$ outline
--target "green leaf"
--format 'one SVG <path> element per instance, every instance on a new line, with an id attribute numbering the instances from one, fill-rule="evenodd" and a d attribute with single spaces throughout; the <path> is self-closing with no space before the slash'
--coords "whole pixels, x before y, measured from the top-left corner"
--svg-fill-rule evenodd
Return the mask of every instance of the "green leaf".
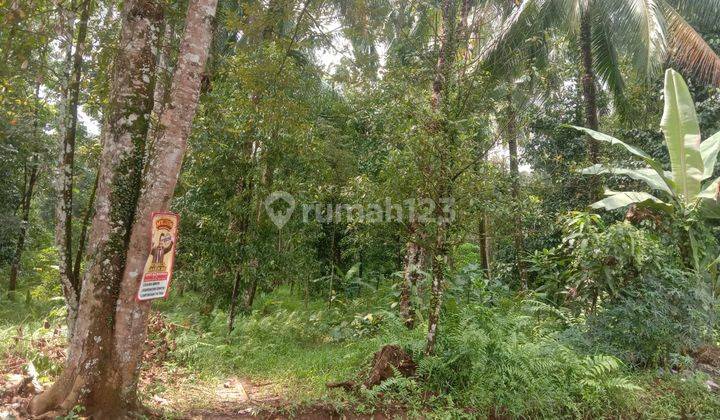
<path id="1" fill-rule="evenodd" d="M 668 212 L 671 206 L 651 194 L 644 192 L 616 192 L 607 190 L 606 193 L 609 196 L 593 204 L 592 203 L 591 208 L 596 209 L 601 209 L 612 210 L 624 207 L 633 204 L 637 204 L 650 205 L 651 207 L 660 209 Z"/>
<path id="2" fill-rule="evenodd" d="M 703 178 L 704 170 L 703 160 L 700 154 L 700 131 L 692 98 L 686 84 L 680 75 L 672 69 L 667 69 L 665 77 L 665 106 L 661 123 L 670 157 L 673 176 L 677 191 L 683 198 L 687 204 L 695 199 L 700 190 L 700 183 Z"/>
<path id="3" fill-rule="evenodd" d="M 615 27 L 616 35 L 620 36 L 625 48 L 633 59 L 634 66 L 643 80 L 648 81 L 661 71 L 667 54 L 668 44 L 667 32 L 665 27 L 663 13 L 658 0 L 623 0 L 619 1 L 610 1 L 598 2 L 617 7 L 620 10 L 607 10 L 605 12 L 616 16 L 617 23 Z"/>
<path id="4" fill-rule="evenodd" d="M 706 185 L 703 189 L 698 195 L 698 197 L 706 199 L 710 199 L 715 200 L 718 194 L 718 188 L 720 184 L 720 176 L 710 183 Z"/>
<path id="5" fill-rule="evenodd" d="M 702 179 L 704 180 L 712 176 L 717 160 L 718 153 L 720 150 L 720 131 L 701 143 L 699 150 L 703 160 L 704 170 Z"/>
<path id="6" fill-rule="evenodd" d="M 720 203 L 714 199 L 709 199 L 703 198 L 700 203 L 699 208 L 700 213 L 704 218 L 713 219 L 720 219 Z"/>
<path id="7" fill-rule="evenodd" d="M 606 134 L 598 132 L 594 130 L 578 126 L 570 125 L 568 126 L 584 132 L 596 140 L 606 142 L 615 145 L 620 145 L 633 154 L 639 157 L 653 169 L 663 180 L 666 185 L 670 187 L 674 196 L 675 184 L 672 179 L 670 179 L 666 176 L 661 163 L 655 160 L 649 155 L 642 150 L 636 147 L 626 143 L 616 138 Z"/>
<path id="8" fill-rule="evenodd" d="M 640 149 L 634 146 L 628 144 L 618 139 L 606 134 L 588 128 L 572 125 L 568 126 L 578 130 L 584 132 L 596 140 L 605 142 L 609 143 L 613 145 L 620 145 L 635 155 L 644 159 L 652 159 L 649 155 Z"/>
<path id="9" fill-rule="evenodd" d="M 665 192 L 672 195 L 671 187 L 667 185 L 664 177 L 660 177 L 656 170 L 649 168 L 644 168 L 636 169 L 617 167 L 609 167 L 601 164 L 597 164 L 581 170 L 580 173 L 587 175 L 596 175 L 605 174 L 622 175 L 627 176 L 633 179 L 643 181 L 651 188 Z"/>
<path id="10" fill-rule="evenodd" d="M 629 108 L 627 100 L 624 95 L 625 85 L 622 74 L 617 52 L 614 44 L 612 41 L 612 26 L 609 20 L 609 15 L 603 13 L 593 15 L 596 19 L 592 33 L 592 41 L 593 63 L 600 80 L 606 83 L 613 95 L 613 100 L 619 112 L 624 116 Z"/>

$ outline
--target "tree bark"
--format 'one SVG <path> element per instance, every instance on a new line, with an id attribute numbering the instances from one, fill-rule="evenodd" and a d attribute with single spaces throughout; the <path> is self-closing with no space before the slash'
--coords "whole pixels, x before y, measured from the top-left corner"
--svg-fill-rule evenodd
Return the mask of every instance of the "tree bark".
<path id="1" fill-rule="evenodd" d="M 8 292 L 14 292 L 17 287 L 17 281 L 22 255 L 24 251 L 26 237 L 29 226 L 29 216 L 32 198 L 39 170 L 39 165 L 37 161 L 37 157 L 33 157 L 34 162 L 26 169 L 29 173 L 24 193 L 22 198 L 21 209 L 21 220 L 20 229 L 17 242 L 10 269 L 10 273 L 8 287 Z"/>
<path id="2" fill-rule="evenodd" d="M 81 231 L 78 240 L 79 241 L 75 256 L 73 272 L 73 277 L 77 279 L 80 278 L 80 272 L 84 255 L 85 255 L 86 242 L 87 238 L 87 233 L 93 213 L 95 198 L 99 181 L 100 170 L 97 168 L 95 178 L 93 185 L 88 201 L 81 227 Z"/>
<path id="3" fill-rule="evenodd" d="M 117 322 L 115 332 L 115 360 L 120 369 L 120 394 L 134 401 L 136 397 L 138 376 L 143 344 L 147 333 L 146 326 L 150 306 L 149 302 L 139 303 L 134 300 L 138 284 L 150 250 L 150 244 L 147 238 L 150 228 L 152 212 L 169 208 L 177 182 L 199 100 L 202 78 L 208 57 L 213 35 L 212 29 L 218 0 L 191 0 L 188 7 L 185 30 L 180 46 L 167 106 L 163 111 L 145 175 L 145 182 L 139 199 L 130 241 L 117 310 Z"/>
<path id="4" fill-rule="evenodd" d="M 592 43 L 592 34 L 590 10 L 586 7 L 581 16 L 580 31 L 580 40 L 583 75 L 582 79 L 583 91 L 583 95 L 585 106 L 585 126 L 596 131 L 598 127 L 596 80 L 593 68 Z M 589 151 L 588 149 L 589 158 L 592 163 L 598 163 L 599 157 L 599 145 L 598 141 L 592 138 L 588 137 Z"/>
<path id="5" fill-rule="evenodd" d="M 258 283 L 258 274 L 255 272 L 251 279 L 250 283 L 246 289 L 243 301 L 243 310 L 246 314 L 251 312 L 254 301 L 256 294 Z"/>
<path id="6" fill-rule="evenodd" d="M 413 329 L 415 325 L 415 309 L 412 303 L 412 295 L 417 285 L 420 275 L 420 271 L 424 264 L 424 249 L 418 241 L 419 229 L 419 225 L 416 221 L 412 221 L 410 227 L 410 238 L 406 245 L 406 249 L 402 282 L 399 306 L 401 318 L 403 319 L 405 326 L 409 329 Z"/>
<path id="7" fill-rule="evenodd" d="M 487 214 L 483 211 L 480 216 L 478 224 L 478 242 L 480 257 L 480 264 L 488 279 L 492 279 L 491 266 L 491 259 L 489 239 L 487 223 Z"/>
<path id="8" fill-rule="evenodd" d="M 39 169 L 38 155 L 35 154 L 30 157 L 30 164 L 25 164 L 23 187 L 21 201 L 16 209 L 21 214 L 20 219 L 21 224 L 15 251 L 11 261 L 8 289 L 9 292 L 14 292 L 17 287 L 17 281 L 19 274 L 22 255 L 24 251 L 26 238 L 29 225 L 29 214 L 35 185 L 37 180 Z M 36 138 L 39 134 L 39 109 L 36 107 L 34 112 L 33 133 Z M 34 99 L 39 101 L 40 85 L 39 81 L 35 87 Z M 11 293 L 10 298 L 14 298 Z"/>
<path id="9" fill-rule="evenodd" d="M 231 332 L 234 328 L 234 323 L 237 313 L 237 306 L 239 297 L 242 293 L 242 288 L 243 284 L 242 279 L 244 267 L 242 262 L 245 258 L 245 247 L 251 218 L 250 215 L 252 202 L 255 186 L 252 180 L 252 176 L 251 172 L 254 167 L 252 160 L 253 146 L 253 142 L 255 130 L 253 128 L 252 133 L 244 143 L 240 149 L 240 162 L 242 162 L 241 174 L 236 184 L 235 193 L 240 199 L 241 205 L 231 214 L 229 230 L 237 240 L 233 247 L 237 253 L 237 263 L 233 288 L 228 316 L 228 331 Z"/>
<path id="10" fill-rule="evenodd" d="M 429 355 L 434 353 L 441 308 L 444 285 L 444 278 L 448 252 L 447 242 L 449 230 L 449 221 L 445 220 L 445 215 L 439 201 L 443 198 L 449 198 L 452 191 L 452 186 L 450 162 L 453 158 L 452 153 L 455 141 L 452 129 L 448 124 L 446 98 L 451 71 L 455 60 L 457 41 L 456 25 L 457 13 L 457 7 L 454 0 L 443 0 L 442 11 L 442 25 L 439 41 L 439 49 L 431 98 L 431 107 L 436 114 L 430 128 L 429 136 L 439 137 L 443 144 L 435 144 L 434 148 L 438 153 L 436 160 L 440 166 L 438 171 L 425 175 L 430 179 L 437 179 L 438 185 L 435 192 L 437 225 L 435 235 L 435 251 L 432 261 L 432 271 L 433 275 L 430 296 L 430 310 L 428 318 L 428 329 L 426 340 L 425 353 Z"/>
<path id="11" fill-rule="evenodd" d="M 240 268 L 239 266 L 235 274 L 234 284 L 232 292 L 231 299 L 228 316 L 228 333 L 231 333 L 234 328 L 234 323 L 236 315 L 238 298 L 240 293 L 241 283 L 241 275 Z"/>
<path id="12" fill-rule="evenodd" d="M 527 289 L 527 277 L 522 255 L 524 251 L 524 244 L 522 228 L 523 224 L 520 206 L 518 201 L 520 188 L 519 181 L 520 181 L 518 151 L 518 145 L 517 140 L 518 136 L 516 111 L 513 106 L 512 95 L 508 93 L 507 100 L 506 131 L 508 144 L 509 156 L 509 163 L 511 182 L 511 190 L 512 202 L 514 216 L 513 237 L 515 252 L 515 259 L 516 269 L 520 279 L 522 291 Z"/>
<path id="13" fill-rule="evenodd" d="M 50 417 L 66 413 L 77 405 L 84 405 L 86 414 L 98 418 L 119 418 L 135 401 L 120 393 L 121 376 L 125 367 L 116 363 L 113 356 L 116 324 L 116 310 L 126 258 L 128 238 L 134 215 L 140 185 L 144 148 L 152 105 L 153 78 L 155 64 L 154 43 L 162 16 L 162 9 L 156 0 L 130 0 L 124 3 L 121 35 L 114 67 L 109 103 L 102 135 L 102 152 L 100 162 L 100 180 L 96 195 L 95 212 L 88 240 L 88 267 L 84 273 L 75 332 L 72 337 L 64 370 L 52 387 L 32 400 L 29 409 L 32 414 Z M 143 345 L 138 345 L 134 351 L 140 352 Z"/>
<path id="14" fill-rule="evenodd" d="M 169 61 L 174 33 L 174 29 L 171 22 L 164 20 L 162 35 L 158 38 L 157 47 L 158 54 L 157 58 L 155 82 L 153 96 L 153 106 L 151 118 L 151 124 L 147 135 L 148 143 L 146 149 L 146 160 L 148 154 L 153 148 L 153 142 L 156 137 L 156 132 L 158 128 L 160 119 L 165 108 L 169 89 L 172 77 L 172 70 Z"/>
<path id="15" fill-rule="evenodd" d="M 74 277 L 72 245 L 72 223 L 74 160 L 80 85 L 82 74 L 83 55 L 92 0 L 84 0 L 81 6 L 82 10 L 77 30 L 77 37 L 73 51 L 73 28 L 69 28 L 66 52 L 66 67 L 69 71 L 65 74 L 66 84 L 61 101 L 60 120 L 61 145 L 58 176 L 58 188 L 59 198 L 56 210 L 56 229 L 55 238 L 59 256 L 59 269 L 61 282 L 68 309 L 68 334 L 72 337 L 75 321 L 74 316 L 77 312 L 77 308 L 80 290 L 80 283 L 78 278 Z M 74 18 L 68 23 L 74 26 Z"/>

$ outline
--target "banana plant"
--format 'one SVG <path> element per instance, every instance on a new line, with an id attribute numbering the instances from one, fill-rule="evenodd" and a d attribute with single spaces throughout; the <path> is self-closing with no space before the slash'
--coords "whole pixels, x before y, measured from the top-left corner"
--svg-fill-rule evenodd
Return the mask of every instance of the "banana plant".
<path id="1" fill-rule="evenodd" d="M 671 68 L 665 72 L 664 95 L 664 112 L 660 124 L 665 138 L 665 142 L 670 157 L 671 171 L 665 171 L 662 164 L 640 149 L 608 135 L 587 128 L 572 126 L 578 130 L 583 131 L 596 140 L 620 146 L 643 161 L 648 166 L 640 168 L 615 167 L 599 164 L 580 170 L 582 174 L 592 175 L 609 174 L 622 175 L 644 182 L 653 192 L 639 191 L 605 191 L 605 198 L 591 205 L 595 209 L 613 210 L 633 204 L 644 206 L 670 213 L 677 209 L 697 206 L 704 217 L 720 219 L 720 206 L 717 201 L 720 178 L 709 181 L 714 171 L 720 149 L 720 131 L 702 142 L 694 104 L 688 88 L 681 75 Z"/>

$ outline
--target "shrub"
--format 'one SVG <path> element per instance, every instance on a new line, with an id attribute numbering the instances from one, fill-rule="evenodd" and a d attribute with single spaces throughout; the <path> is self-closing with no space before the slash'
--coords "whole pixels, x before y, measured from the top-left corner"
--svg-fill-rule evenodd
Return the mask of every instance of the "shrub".
<path id="1" fill-rule="evenodd" d="M 700 276 L 694 273 L 674 268 L 663 268 L 641 274 L 636 281 L 624 289 L 618 298 L 608 301 L 595 313 L 588 317 L 587 328 L 588 337 L 595 348 L 613 354 L 634 365 L 646 365 L 669 364 L 671 356 L 693 348 L 711 337 L 712 331 L 712 313 L 714 299 Z"/>
<path id="2" fill-rule="evenodd" d="M 430 389 L 451 399 L 452 403 L 462 407 L 473 407 L 483 413 L 514 417 L 585 417 L 616 415 L 632 409 L 640 388 L 632 383 L 623 373 L 622 362 L 611 356 L 588 356 L 578 352 L 562 341 L 557 332 L 565 327 L 557 318 L 538 319 L 534 316 L 537 305 L 529 301 L 506 300 L 494 308 L 483 305 L 449 315 L 435 355 L 423 358 L 415 348 L 416 357 L 421 357 L 418 371 Z"/>

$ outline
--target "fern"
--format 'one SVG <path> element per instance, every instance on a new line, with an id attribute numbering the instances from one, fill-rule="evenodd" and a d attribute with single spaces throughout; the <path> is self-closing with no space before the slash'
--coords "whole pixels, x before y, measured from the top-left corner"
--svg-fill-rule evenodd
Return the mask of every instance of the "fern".
<path id="1" fill-rule="evenodd" d="M 583 361 L 581 373 L 582 377 L 580 382 L 586 390 L 593 392 L 605 392 L 617 393 L 624 392 L 630 395 L 634 395 L 642 391 L 642 388 L 634 384 L 626 376 L 619 376 L 619 372 L 623 365 L 621 361 L 613 356 L 600 355 L 588 357 Z"/>

